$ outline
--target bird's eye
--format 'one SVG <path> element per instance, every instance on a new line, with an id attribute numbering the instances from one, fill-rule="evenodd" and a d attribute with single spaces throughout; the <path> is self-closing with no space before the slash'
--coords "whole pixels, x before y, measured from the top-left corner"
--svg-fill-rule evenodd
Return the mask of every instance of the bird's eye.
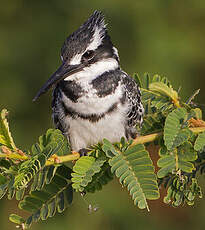
<path id="1" fill-rule="evenodd" d="M 88 60 L 92 59 L 94 55 L 94 51 L 90 50 L 86 51 L 83 55 L 83 58 L 84 60 Z"/>

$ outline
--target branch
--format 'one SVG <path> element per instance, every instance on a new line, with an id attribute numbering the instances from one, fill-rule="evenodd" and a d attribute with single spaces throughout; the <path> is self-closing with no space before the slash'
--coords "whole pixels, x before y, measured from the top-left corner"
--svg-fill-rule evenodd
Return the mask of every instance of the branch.
<path id="1" fill-rule="evenodd" d="M 51 156 L 46 162 L 46 166 L 52 165 L 58 163 L 62 163 L 76 160 L 80 158 L 80 154 L 77 152 L 72 152 L 72 154 L 61 156 Z"/>
<path id="2" fill-rule="evenodd" d="M 163 135 L 163 132 L 157 132 L 159 133 L 155 133 L 144 136 L 140 136 L 134 139 L 132 144 L 130 145 L 133 146 L 137 144 L 144 144 L 146 143 L 155 141 L 156 139 Z M 205 127 L 196 127 L 192 128 L 188 128 L 195 134 L 205 131 Z"/>
<path id="3" fill-rule="evenodd" d="M 155 140 L 163 134 L 163 132 L 157 132 L 159 133 L 155 133 L 144 136 L 140 136 L 134 139 L 131 145 L 132 146 L 139 144 L 143 144 L 154 141 Z"/>
<path id="4" fill-rule="evenodd" d="M 54 164 L 67 162 L 76 160 L 80 158 L 80 154 L 77 152 L 72 152 L 72 154 L 61 156 L 56 156 L 58 155 L 52 156 L 46 161 L 46 166 L 52 165 Z M 162 133 L 164 132 L 157 132 L 159 133 L 155 133 L 144 136 L 140 136 L 134 139 L 132 144 L 130 145 L 133 146 L 139 144 L 143 144 L 155 141 L 157 139 L 164 134 Z M 19 153 L 9 152 L 8 151 L 5 153 L 0 153 L 0 158 L 6 158 L 23 161 L 27 160 L 31 157 L 30 156 L 23 154 L 25 155 L 20 155 Z M 189 128 L 192 132 L 196 134 L 201 132 L 205 131 L 205 127 L 195 127 L 193 128 Z"/>
<path id="5" fill-rule="evenodd" d="M 5 146 L 1 146 L 0 158 L 5 158 L 13 160 L 24 161 L 31 159 L 29 158 L 31 157 L 27 155 L 21 151 L 20 152 L 12 152 L 9 148 Z M 80 154 L 77 152 L 72 152 L 72 154 L 61 156 L 54 155 L 49 158 L 46 162 L 46 166 L 52 165 L 55 164 L 67 162 L 76 160 L 80 158 Z"/>
<path id="6" fill-rule="evenodd" d="M 3 153 L 0 153 L 0 158 L 7 158 L 11 159 L 24 161 L 29 159 L 29 157 L 27 156 L 22 156 L 16 153 L 11 153 L 7 154 Z"/>

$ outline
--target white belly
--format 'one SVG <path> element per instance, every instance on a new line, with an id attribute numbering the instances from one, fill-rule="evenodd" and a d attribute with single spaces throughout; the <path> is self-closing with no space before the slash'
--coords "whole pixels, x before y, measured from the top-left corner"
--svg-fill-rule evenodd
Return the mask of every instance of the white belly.
<path id="1" fill-rule="evenodd" d="M 121 111 L 120 113 L 118 109 L 112 113 L 106 115 L 98 121 L 96 122 L 90 122 L 89 120 L 85 120 L 81 118 L 74 119 L 70 117 L 66 117 L 68 124 L 69 122 L 69 140 L 71 144 L 72 150 L 77 151 L 80 149 L 88 147 L 99 142 L 102 142 L 103 138 L 105 138 L 112 142 L 119 142 L 121 137 L 125 136 L 125 132 L 124 117 L 125 117 L 124 112 L 121 107 Z"/>

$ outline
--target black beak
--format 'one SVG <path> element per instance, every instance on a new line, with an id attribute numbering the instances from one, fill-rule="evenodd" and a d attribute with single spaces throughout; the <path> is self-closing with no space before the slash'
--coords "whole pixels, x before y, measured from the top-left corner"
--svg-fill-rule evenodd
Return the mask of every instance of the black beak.
<path id="1" fill-rule="evenodd" d="M 65 63 L 63 63 L 58 69 L 46 82 L 41 88 L 36 95 L 33 100 L 34 101 L 36 101 L 40 96 L 48 91 L 53 85 L 57 83 L 61 80 L 62 80 L 71 75 L 78 72 L 84 68 L 85 66 L 81 64 L 75 65 L 68 65 Z"/>

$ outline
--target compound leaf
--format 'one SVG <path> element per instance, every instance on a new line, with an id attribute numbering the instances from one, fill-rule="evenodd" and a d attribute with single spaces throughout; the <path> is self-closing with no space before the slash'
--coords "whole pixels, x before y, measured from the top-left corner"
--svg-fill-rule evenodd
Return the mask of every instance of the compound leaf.
<path id="1" fill-rule="evenodd" d="M 182 130 L 182 126 L 187 115 L 186 109 L 182 108 L 178 108 L 174 110 L 167 116 L 167 117 L 165 121 L 164 133 L 164 137 L 165 145 L 169 151 L 175 148 L 181 144 L 187 139 L 190 134 L 188 131 Z"/>
<path id="2" fill-rule="evenodd" d="M 147 208 L 149 210 L 148 204 L 147 203 L 147 199 L 153 200 L 159 198 L 159 194 L 156 177 L 154 171 L 154 167 L 148 153 L 142 144 L 139 144 L 128 148 L 125 152 L 119 153 L 108 161 L 111 167 L 111 172 L 114 172 L 119 179 L 122 184 L 126 186 L 133 200 L 135 205 L 137 205 L 141 209 Z"/>
<path id="3" fill-rule="evenodd" d="M 13 213 L 10 217 L 10 220 L 15 223 L 24 224 L 25 228 L 29 227 L 33 221 L 37 221 L 41 219 L 44 220 L 55 215 L 56 211 L 60 213 L 64 211 L 72 202 L 73 197 L 73 193 L 72 186 L 70 181 L 71 175 L 71 169 L 63 165 L 58 167 L 55 175 L 49 184 L 44 186 L 41 191 L 31 191 L 28 196 L 27 194 L 23 200 L 19 202 L 19 208 L 28 212 L 32 214 L 25 220 L 24 220 Z"/>
<path id="4" fill-rule="evenodd" d="M 17 150 L 17 149 L 14 142 L 10 132 L 9 129 L 9 125 L 6 117 L 8 113 L 9 112 L 5 109 L 3 109 L 0 114 L 0 145 L 4 145 L 13 150 Z"/>
<path id="5" fill-rule="evenodd" d="M 90 156 L 82 156 L 81 158 L 77 160 L 75 165 L 73 168 L 73 172 L 75 172 L 71 174 L 72 176 L 72 183 L 73 181 L 72 187 L 77 191 L 78 191 L 82 192 L 84 189 L 92 180 L 93 175 L 100 172 L 102 166 L 106 160 L 104 159 L 106 158 L 101 158 L 95 159 L 94 157 Z"/>
<path id="6" fill-rule="evenodd" d="M 101 168 L 100 172 L 96 173 L 92 178 L 92 181 L 85 187 L 85 191 L 88 192 L 94 193 L 96 191 L 101 190 L 103 186 L 107 184 L 107 183 L 113 179 L 113 174 L 111 172 L 110 167 L 108 163 L 104 163 L 102 167 Z"/>
<path id="7" fill-rule="evenodd" d="M 204 149 L 205 145 L 205 132 L 203 132 L 199 134 L 196 140 L 194 145 L 194 149 L 197 151 L 200 151 Z"/>

